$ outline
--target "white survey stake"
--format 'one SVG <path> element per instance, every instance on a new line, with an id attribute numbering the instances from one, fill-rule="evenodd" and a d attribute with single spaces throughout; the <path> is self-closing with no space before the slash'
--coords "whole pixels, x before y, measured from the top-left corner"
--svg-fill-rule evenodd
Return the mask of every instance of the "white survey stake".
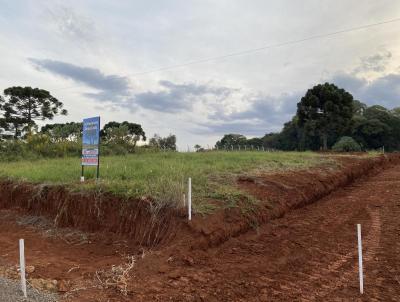
<path id="1" fill-rule="evenodd" d="M 21 284 L 21 288 L 25 298 L 27 297 L 26 281 L 25 272 L 25 264 L 24 245 L 24 239 L 20 239 L 19 241 L 20 259 L 20 268 Z"/>
<path id="2" fill-rule="evenodd" d="M 364 291 L 363 284 L 363 267 L 362 246 L 361 229 L 361 225 L 359 224 L 357 224 L 357 228 L 358 244 L 358 253 L 359 271 L 359 278 L 360 288 L 360 292 L 362 295 Z"/>

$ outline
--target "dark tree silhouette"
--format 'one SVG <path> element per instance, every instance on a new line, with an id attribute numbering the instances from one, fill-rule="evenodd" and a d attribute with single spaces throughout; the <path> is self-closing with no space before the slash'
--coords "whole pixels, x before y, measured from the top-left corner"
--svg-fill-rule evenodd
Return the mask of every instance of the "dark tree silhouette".
<path id="1" fill-rule="evenodd" d="M 32 129 L 36 124 L 35 120 L 40 120 L 53 119 L 55 115 L 61 114 L 66 116 L 67 110 L 63 109 L 63 103 L 54 97 L 47 91 L 42 89 L 29 87 L 17 87 L 11 87 L 4 90 L 4 97 L 0 99 L 0 108 L 3 112 L 4 117 L 4 121 L 7 125 L 6 129 L 10 131 L 14 131 L 14 137 L 16 138 L 21 135 L 21 131 L 25 131 L 29 134 L 32 134 Z"/>

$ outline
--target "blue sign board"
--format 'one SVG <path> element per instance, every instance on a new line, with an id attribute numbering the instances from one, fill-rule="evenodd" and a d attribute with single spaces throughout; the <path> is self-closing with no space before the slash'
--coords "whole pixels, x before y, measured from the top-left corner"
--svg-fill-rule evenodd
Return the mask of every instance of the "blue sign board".
<path id="1" fill-rule="evenodd" d="M 99 155 L 100 133 L 100 117 L 94 117 L 92 118 L 88 118 L 83 120 L 83 126 L 82 149 L 82 166 L 99 166 Z"/>

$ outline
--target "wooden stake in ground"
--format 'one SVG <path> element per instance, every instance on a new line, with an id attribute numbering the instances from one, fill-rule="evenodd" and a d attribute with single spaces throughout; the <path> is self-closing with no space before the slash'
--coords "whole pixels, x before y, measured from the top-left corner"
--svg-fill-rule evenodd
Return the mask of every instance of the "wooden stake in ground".
<path id="1" fill-rule="evenodd" d="M 26 280 L 25 273 L 25 265 L 24 246 L 24 239 L 20 239 L 19 242 L 20 260 L 20 268 L 21 284 L 21 288 L 25 298 L 27 298 Z"/>
<path id="2" fill-rule="evenodd" d="M 363 294 L 363 267 L 362 252 L 362 248 L 361 229 L 361 225 L 359 224 L 357 224 L 357 228 L 358 244 L 358 251 L 359 269 L 359 275 L 360 289 L 360 293 Z"/>

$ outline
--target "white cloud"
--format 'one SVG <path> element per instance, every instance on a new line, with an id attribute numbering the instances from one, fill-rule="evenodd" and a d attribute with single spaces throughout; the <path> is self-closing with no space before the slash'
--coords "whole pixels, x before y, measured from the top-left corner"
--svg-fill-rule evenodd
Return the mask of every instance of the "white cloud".
<path id="1" fill-rule="evenodd" d="M 99 0 L 68 3 L 59 1 L 51 2 L 38 1 L 32 2 L 16 1 L 5 3 L 0 12 L 0 38 L 4 41 L 0 50 L 2 75 L 0 85 L 4 88 L 13 85 L 30 85 L 48 89 L 65 103 L 71 114 L 68 119 L 79 119 L 90 114 L 101 114 L 104 120 L 130 120 L 142 123 L 149 136 L 156 131 L 162 134 L 177 133 L 180 146 L 197 143 L 213 144 L 221 133 L 233 130 L 251 135 L 260 135 L 280 128 L 296 109 L 297 98 L 309 88 L 322 81 L 334 79 L 364 102 L 394 106 L 397 99 L 400 49 L 400 37 L 395 23 L 332 37 L 274 49 L 249 55 L 172 70 L 136 76 L 129 75 L 161 67 L 297 39 L 394 18 L 396 12 L 400 10 L 400 2 L 393 0 L 374 1 L 368 0 L 361 5 L 358 1 L 315 1 L 299 2 L 286 0 L 272 1 L 234 2 L 226 0 L 149 2 L 114 1 Z M 35 58 L 42 69 L 51 72 L 38 72 L 26 58 Z"/>

